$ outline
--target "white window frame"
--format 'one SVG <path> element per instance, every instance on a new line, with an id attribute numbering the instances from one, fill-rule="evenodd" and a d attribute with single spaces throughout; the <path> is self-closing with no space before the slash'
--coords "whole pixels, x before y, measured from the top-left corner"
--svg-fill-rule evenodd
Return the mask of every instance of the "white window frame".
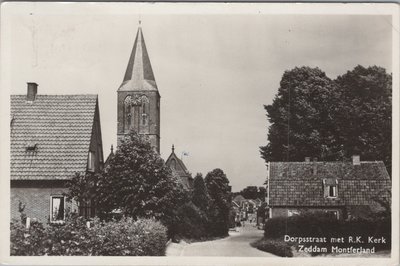
<path id="1" fill-rule="evenodd" d="M 66 201 L 65 196 L 59 195 L 51 195 L 50 198 L 50 223 L 63 223 L 65 222 L 66 210 Z M 55 198 L 62 198 L 63 200 L 63 219 L 61 220 L 54 220 L 53 217 L 53 199 Z"/>

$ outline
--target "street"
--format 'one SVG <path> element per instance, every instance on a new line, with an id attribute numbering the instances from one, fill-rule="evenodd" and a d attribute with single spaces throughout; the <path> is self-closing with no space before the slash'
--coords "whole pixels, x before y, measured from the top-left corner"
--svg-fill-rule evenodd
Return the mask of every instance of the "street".
<path id="1" fill-rule="evenodd" d="M 200 242 L 189 244 L 184 242 L 176 243 L 172 243 L 167 247 L 166 256 L 220 256 L 253 257 L 275 257 L 275 255 L 265 252 L 259 250 L 250 246 L 250 243 L 263 237 L 263 230 L 260 230 L 251 225 L 247 225 L 244 227 L 240 227 L 238 232 L 232 231 L 229 232 L 229 237 L 222 239 L 210 241 Z"/>

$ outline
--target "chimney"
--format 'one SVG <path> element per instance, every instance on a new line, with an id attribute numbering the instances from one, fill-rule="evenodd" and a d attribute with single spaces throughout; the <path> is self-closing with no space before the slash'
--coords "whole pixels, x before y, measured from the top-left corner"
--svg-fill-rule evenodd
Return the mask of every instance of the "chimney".
<path id="1" fill-rule="evenodd" d="M 305 157 L 305 162 L 310 162 L 310 157 Z"/>
<path id="2" fill-rule="evenodd" d="M 313 162 L 312 174 L 315 175 L 317 174 L 317 160 L 318 162 L 317 157 L 314 157 L 313 160 L 314 164 Z"/>
<path id="3" fill-rule="evenodd" d="M 27 101 L 31 101 L 31 102 L 35 100 L 37 94 L 37 90 L 38 84 L 33 82 L 28 82 L 27 85 Z"/>
<path id="4" fill-rule="evenodd" d="M 353 165 L 360 165 L 360 156 L 358 155 L 353 155 L 352 158 Z"/>

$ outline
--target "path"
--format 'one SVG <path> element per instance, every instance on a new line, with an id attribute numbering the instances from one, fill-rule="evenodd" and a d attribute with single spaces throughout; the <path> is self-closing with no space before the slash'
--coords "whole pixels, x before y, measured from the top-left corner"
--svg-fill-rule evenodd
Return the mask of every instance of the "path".
<path id="1" fill-rule="evenodd" d="M 167 256 L 220 256 L 255 257 L 275 257 L 275 255 L 265 252 L 259 250 L 250 246 L 250 243 L 263 237 L 263 230 L 260 230 L 248 224 L 246 227 L 239 228 L 239 232 L 229 231 L 230 236 L 226 238 L 212 241 L 198 242 L 190 244 L 184 243 L 171 243 L 167 249 Z"/>

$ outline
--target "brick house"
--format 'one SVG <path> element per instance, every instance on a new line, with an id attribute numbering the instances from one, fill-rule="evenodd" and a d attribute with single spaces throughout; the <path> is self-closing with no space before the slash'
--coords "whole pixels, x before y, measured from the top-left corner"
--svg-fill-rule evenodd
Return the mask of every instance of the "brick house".
<path id="1" fill-rule="evenodd" d="M 360 156 L 353 156 L 353 162 L 325 162 L 311 161 L 307 158 L 305 162 L 270 162 L 267 183 L 268 194 L 267 199 L 269 210 L 269 218 L 280 216 L 290 216 L 298 214 L 304 211 L 318 211 L 329 212 L 338 219 L 346 219 L 352 217 L 361 217 L 383 209 L 376 201 L 375 198 L 390 200 L 391 181 L 383 161 L 360 161 Z"/>
<path id="2" fill-rule="evenodd" d="M 168 167 L 170 167 L 174 175 L 178 177 L 184 188 L 188 189 L 192 189 L 193 187 L 193 179 L 190 173 L 187 169 L 185 165 L 182 160 L 178 158 L 178 157 L 175 153 L 174 144 L 172 147 L 172 151 L 166 162 L 165 162 Z"/>
<path id="3" fill-rule="evenodd" d="M 19 219 L 19 202 L 26 206 L 24 211 L 28 217 L 35 218 L 43 223 L 50 222 L 63 222 L 67 210 L 75 211 L 79 208 L 77 204 L 67 202 L 63 194 L 67 190 L 64 182 L 74 176 L 76 172 L 84 173 L 88 171 L 100 171 L 103 166 L 103 155 L 98 100 L 97 95 L 37 95 L 37 83 L 28 83 L 28 95 L 11 95 L 11 120 L 10 124 L 11 132 L 11 218 Z M 78 210 L 84 215 L 90 215 L 89 210 L 86 208 Z"/>

